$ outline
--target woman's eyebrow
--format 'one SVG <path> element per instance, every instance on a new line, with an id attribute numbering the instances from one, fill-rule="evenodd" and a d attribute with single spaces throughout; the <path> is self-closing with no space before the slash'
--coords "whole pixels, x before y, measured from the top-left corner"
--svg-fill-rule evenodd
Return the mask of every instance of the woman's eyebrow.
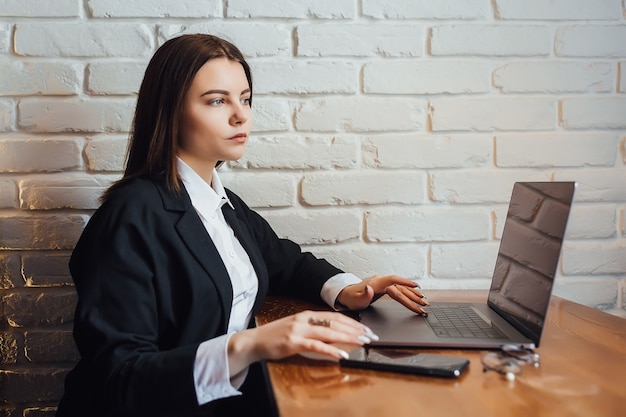
<path id="1" fill-rule="evenodd" d="M 209 90 L 200 95 L 202 96 L 213 94 L 218 94 L 227 96 L 231 95 L 229 94 L 231 93 L 225 90 Z M 245 89 L 239 94 L 242 95 L 246 94 L 250 92 L 250 91 L 249 87 L 248 89 Z"/>
<path id="2" fill-rule="evenodd" d="M 201 97 L 206 95 L 215 94 L 225 95 L 227 96 L 231 94 L 228 91 L 224 90 L 209 90 L 200 95 L 202 96 Z"/>

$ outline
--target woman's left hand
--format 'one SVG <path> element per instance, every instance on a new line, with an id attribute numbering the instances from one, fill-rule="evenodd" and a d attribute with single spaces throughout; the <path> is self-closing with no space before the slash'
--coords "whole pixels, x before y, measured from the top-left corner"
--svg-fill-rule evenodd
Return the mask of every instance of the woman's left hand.
<path id="1" fill-rule="evenodd" d="M 375 275 L 357 284 L 349 285 L 340 292 L 336 300 L 351 310 L 357 310 L 364 309 L 383 295 L 386 294 L 417 314 L 427 314 L 421 307 L 429 305 L 424 296 L 418 288 L 418 284 L 413 281 L 394 275 Z"/>

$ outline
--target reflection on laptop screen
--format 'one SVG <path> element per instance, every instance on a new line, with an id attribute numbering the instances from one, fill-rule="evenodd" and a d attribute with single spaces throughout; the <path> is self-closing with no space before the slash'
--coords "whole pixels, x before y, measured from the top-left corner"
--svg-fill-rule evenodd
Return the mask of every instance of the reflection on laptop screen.
<path id="1" fill-rule="evenodd" d="M 515 183 L 501 241 L 488 300 L 490 307 L 497 311 L 538 345 L 541 335 L 541 331 L 547 310 L 564 234 L 575 187 L 574 182 L 547 182 L 543 183 Z"/>

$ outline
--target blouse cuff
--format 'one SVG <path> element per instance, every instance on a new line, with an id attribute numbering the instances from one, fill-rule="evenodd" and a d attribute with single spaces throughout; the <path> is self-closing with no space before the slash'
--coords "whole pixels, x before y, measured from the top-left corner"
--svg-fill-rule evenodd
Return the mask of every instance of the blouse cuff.
<path id="1" fill-rule="evenodd" d="M 337 302 L 337 298 L 340 292 L 346 287 L 350 285 L 361 283 L 362 279 L 351 273 L 341 273 L 332 277 L 324 283 L 320 293 L 321 298 L 331 307 L 336 310 L 345 310 L 348 309 Z"/>
<path id="2" fill-rule="evenodd" d="M 238 389 L 243 383 L 247 375 L 247 368 L 231 378 L 229 374 L 227 346 L 232 333 L 224 335 L 202 342 L 199 346 L 196 352 L 193 374 L 196 394 L 199 405 L 203 405 L 209 402 L 219 399 L 233 396 L 237 396 L 242 394 Z"/>

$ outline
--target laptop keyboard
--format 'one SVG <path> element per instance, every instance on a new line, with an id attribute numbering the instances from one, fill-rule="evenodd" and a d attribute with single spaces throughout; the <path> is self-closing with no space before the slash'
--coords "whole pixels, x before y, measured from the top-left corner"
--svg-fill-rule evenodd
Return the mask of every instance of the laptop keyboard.
<path id="1" fill-rule="evenodd" d="M 482 319 L 472 308 L 463 306 L 456 306 L 436 305 L 427 308 L 428 314 L 427 321 L 438 337 L 451 338 L 484 338 L 495 339 L 504 337 L 502 332 L 494 326 Z"/>

